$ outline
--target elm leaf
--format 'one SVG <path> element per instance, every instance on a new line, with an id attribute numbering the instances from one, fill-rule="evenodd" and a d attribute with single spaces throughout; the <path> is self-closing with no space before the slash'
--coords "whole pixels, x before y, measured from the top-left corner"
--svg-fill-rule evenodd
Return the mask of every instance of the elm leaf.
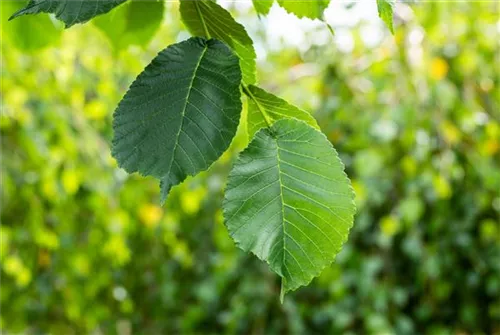
<path id="1" fill-rule="evenodd" d="M 295 119 L 282 119 L 277 121 L 269 128 L 264 128 L 259 131 L 248 146 L 240 155 L 229 176 L 223 207 L 225 223 L 231 236 L 240 248 L 255 255 L 268 263 L 272 271 L 282 277 L 282 297 L 287 292 L 307 284 L 332 262 L 347 239 L 355 215 L 354 193 L 337 153 L 325 135 L 303 122 Z"/>
<path id="2" fill-rule="evenodd" d="M 229 146 L 235 134 L 241 112 L 241 95 L 239 87 L 241 80 L 241 73 L 237 56 L 222 42 L 195 37 L 183 42 L 169 46 L 158 54 L 133 83 L 115 111 L 113 123 L 114 134 L 112 152 L 119 165 L 129 173 L 138 172 L 145 176 L 152 176 L 161 180 L 161 198 L 164 202 L 172 186 L 179 184 L 189 175 L 194 175 L 208 168 Z"/>

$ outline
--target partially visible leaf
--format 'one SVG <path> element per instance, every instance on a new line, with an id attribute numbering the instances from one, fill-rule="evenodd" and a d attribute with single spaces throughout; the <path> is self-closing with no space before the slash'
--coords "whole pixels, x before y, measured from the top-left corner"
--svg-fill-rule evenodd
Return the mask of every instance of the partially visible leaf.
<path id="1" fill-rule="evenodd" d="M 305 17 L 312 19 L 322 19 L 324 10 L 328 7 L 330 0 L 316 0 L 312 1 L 308 0 L 278 0 L 279 5 L 283 8 L 289 13 L 293 14 L 300 18 Z"/>
<path id="2" fill-rule="evenodd" d="M 30 17 L 23 17 L 14 21 L 2 24 L 1 29 L 2 37 L 4 37 L 15 47 L 20 50 L 27 52 L 36 51 L 45 47 L 58 43 L 62 30 L 62 23 L 58 30 L 57 28 L 49 17 L 32 18 Z M 23 7 L 23 2 L 9 0 L 5 0 L 0 3 L 1 9 L 1 17 L 3 23 L 8 20 L 9 14 Z"/>
<path id="3" fill-rule="evenodd" d="M 224 43 L 213 39 L 192 38 L 186 41 L 170 46 L 158 54 L 133 83 L 116 110 L 113 123 L 114 134 L 112 152 L 121 167 L 130 173 L 137 171 L 143 175 L 156 177 L 161 180 L 161 196 L 163 203 L 172 186 L 179 184 L 189 175 L 194 175 L 208 168 L 228 147 L 235 134 L 241 111 L 240 91 L 241 73 L 237 58 Z"/>
<path id="4" fill-rule="evenodd" d="M 256 65 L 255 60 L 256 56 L 252 41 L 243 26 L 235 21 L 229 12 L 214 2 L 203 0 L 181 0 L 180 5 L 181 18 L 191 33 L 196 36 L 212 37 L 221 40 L 230 46 L 239 57 L 243 77 L 243 81 L 247 84 L 252 84 L 256 82 Z M 210 36 L 207 36 L 207 30 Z"/>
<path id="5" fill-rule="evenodd" d="M 249 137 L 252 138 L 257 131 L 262 128 L 268 126 L 263 114 L 265 114 L 271 119 L 267 120 L 272 123 L 277 120 L 284 118 L 295 118 L 304 121 L 313 127 L 319 129 L 317 122 L 311 114 L 292 105 L 286 101 L 273 95 L 258 87 L 251 85 L 246 89 L 251 98 L 248 101 L 248 120 L 247 124 Z"/>
<path id="6" fill-rule="evenodd" d="M 14 13 L 9 19 L 10 20 L 23 15 L 43 13 L 54 13 L 57 18 L 65 23 L 66 29 L 77 23 L 83 23 L 98 15 L 106 13 L 127 0 L 56 0 L 31 0 L 26 7 Z"/>
<path id="7" fill-rule="evenodd" d="M 325 136 L 320 132 L 301 121 L 294 119 L 283 119 L 276 122 L 269 128 L 264 128 L 257 133 L 249 145 L 241 154 L 230 173 L 223 206 L 225 223 L 232 237 L 241 249 L 252 252 L 259 258 L 266 261 L 274 272 L 282 277 L 282 294 L 307 284 L 332 262 L 346 240 L 353 221 L 355 210 L 353 191 L 337 153 Z"/>
<path id="8" fill-rule="evenodd" d="M 395 0 L 377 0 L 377 4 L 379 16 L 384 22 L 392 33 L 394 33 L 393 22 L 393 7 L 395 3 Z"/>
<path id="9" fill-rule="evenodd" d="M 163 18 L 164 4 L 164 0 L 151 0 L 147 1 L 141 0 L 132 0 L 109 13 L 95 18 L 92 23 L 100 29 L 108 38 L 110 42 L 117 50 L 122 49 L 130 45 L 139 45 L 144 46 L 148 44 L 161 24 Z"/>
<path id="10" fill-rule="evenodd" d="M 274 0 L 251 0 L 253 1 L 253 5 L 257 13 L 260 14 L 267 15 L 269 12 L 273 4 Z"/>

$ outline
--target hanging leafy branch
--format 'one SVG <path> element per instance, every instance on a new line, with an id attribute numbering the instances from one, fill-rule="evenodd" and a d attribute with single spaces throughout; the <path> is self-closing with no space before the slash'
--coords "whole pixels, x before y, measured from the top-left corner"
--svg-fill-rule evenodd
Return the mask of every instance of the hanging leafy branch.
<path id="1" fill-rule="evenodd" d="M 231 236 L 240 248 L 267 262 L 272 270 L 282 278 L 281 300 L 285 293 L 307 284 L 333 261 L 349 234 L 355 211 L 353 191 L 337 153 L 310 114 L 257 86 L 255 53 L 253 42 L 242 25 L 236 22 L 230 13 L 212 0 L 180 0 L 181 19 L 194 37 L 163 49 L 133 82 L 114 113 L 112 153 L 119 165 L 129 173 L 138 172 L 142 175 L 155 177 L 160 181 L 161 201 L 165 201 L 172 187 L 208 168 L 227 150 L 236 132 L 241 115 L 243 93 L 248 104 L 247 122 L 249 135 L 253 138 L 237 160 L 229 176 L 223 204 L 225 224 Z M 116 7 L 122 30 L 113 30 L 114 24 L 103 17 L 96 21 L 97 26 L 112 39 L 117 48 L 147 37 L 149 28 L 137 27 L 127 20 L 131 15 L 147 15 L 152 30 L 159 20 L 155 13 L 163 9 L 161 1 L 146 3 L 130 0 L 124 8 L 126 0 L 102 1 L 76 0 L 31 0 L 26 7 L 13 14 L 11 19 L 25 14 L 52 13 L 68 27 L 85 22 Z M 307 1 L 277 0 L 278 5 L 299 17 L 321 20 L 330 0 Z M 377 0 L 380 15 L 392 31 L 392 0 Z M 273 0 L 253 0 L 256 12 L 265 16 L 273 4 Z"/>

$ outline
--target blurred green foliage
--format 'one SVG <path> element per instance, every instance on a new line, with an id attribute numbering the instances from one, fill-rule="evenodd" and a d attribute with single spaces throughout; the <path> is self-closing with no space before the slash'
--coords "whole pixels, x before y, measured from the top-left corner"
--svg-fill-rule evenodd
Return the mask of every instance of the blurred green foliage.
<path id="1" fill-rule="evenodd" d="M 181 334 L 204 333 L 252 334 L 419 333 L 443 334 L 500 332 L 500 170 L 499 17 L 496 3 L 424 3 L 410 7 L 402 5 L 393 38 L 389 33 L 377 44 L 363 36 L 365 24 L 346 30 L 337 27 L 336 34 L 352 39 L 353 50 L 343 51 L 333 43 L 314 45 L 301 52 L 292 47 L 271 48 L 254 13 L 239 13 L 246 22 L 254 22 L 251 31 L 269 52 L 259 66 L 262 86 L 313 113 L 344 161 L 357 193 L 358 214 L 351 236 L 335 263 L 309 286 L 287 296 L 284 305 L 279 305 L 279 280 L 261 262 L 235 248 L 222 222 L 221 206 L 223 187 L 231 164 L 247 140 L 243 126 L 229 151 L 208 171 L 174 189 L 165 208 L 158 207 L 157 182 L 120 171 L 109 153 L 112 111 L 132 80 L 161 48 L 188 36 L 179 23 L 176 3 L 166 2 L 164 23 L 145 50 L 133 45 L 119 51 L 94 24 L 78 25 L 61 33 L 60 25 L 46 30 L 57 37 L 49 41 L 14 38 L 28 26 L 5 22 L 2 12 L 2 114 L 0 118 L 2 191 L 0 255 L 1 263 L 1 329 L 7 333 L 98 334 Z M 53 25 L 41 17 L 25 17 L 29 24 Z M 305 37 L 314 42 L 314 31 Z"/>

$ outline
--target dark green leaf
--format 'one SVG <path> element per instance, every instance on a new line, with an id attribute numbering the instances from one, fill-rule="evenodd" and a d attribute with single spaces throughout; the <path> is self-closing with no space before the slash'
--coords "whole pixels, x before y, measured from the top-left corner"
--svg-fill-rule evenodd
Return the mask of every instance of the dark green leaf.
<path id="1" fill-rule="evenodd" d="M 268 119 L 267 121 L 272 124 L 274 121 L 285 118 L 295 118 L 304 121 L 315 128 L 320 129 L 316 121 L 311 114 L 292 105 L 286 101 L 273 95 L 258 87 L 251 85 L 244 91 L 252 98 L 248 100 L 248 117 L 247 119 L 248 133 L 251 139 L 259 129 L 267 126 L 267 123 L 263 115 L 267 115 Z"/>
<path id="2" fill-rule="evenodd" d="M 116 110 L 113 123 L 114 133 L 112 153 L 121 167 L 130 173 L 137 171 L 143 175 L 153 176 L 161 180 L 162 202 L 166 199 L 171 187 L 180 183 L 189 175 L 194 175 L 208 168 L 228 147 L 235 134 L 241 111 L 240 90 L 241 74 L 237 58 L 224 43 L 213 39 L 208 41 L 202 38 L 192 38 L 186 41 L 170 46 L 161 52 L 145 69 L 133 83 Z"/>
<path id="3" fill-rule="evenodd" d="M 55 13 L 56 18 L 64 22 L 67 28 L 68 28 L 75 24 L 85 22 L 98 15 L 106 13 L 127 0 L 106 0 L 102 1 L 96 0 L 30 0 L 27 6 L 12 15 L 9 20 L 23 15 L 43 13 Z"/>
<path id="4" fill-rule="evenodd" d="M 317 0 L 313 1 L 307 0 L 278 0 L 279 5 L 284 8 L 287 12 L 295 14 L 298 18 L 306 17 L 312 19 L 322 19 L 324 10 L 328 7 L 330 0 Z"/>
<path id="5" fill-rule="evenodd" d="M 212 37 L 221 40 L 231 47 L 239 57 L 243 77 L 243 81 L 247 84 L 252 84 L 256 82 L 255 70 L 256 68 L 255 60 L 256 56 L 252 41 L 243 26 L 235 21 L 229 12 L 214 2 L 202 0 L 182 0 L 180 4 L 180 10 L 183 21 L 192 34 L 196 36 Z"/>
<path id="6" fill-rule="evenodd" d="M 353 216 L 355 212 L 354 194 L 349 180 L 344 172 L 344 167 L 335 150 L 323 134 L 305 123 L 295 119 L 283 119 L 274 123 L 271 128 L 265 128 L 259 131 L 247 148 L 240 156 L 230 174 L 223 204 L 225 223 L 231 235 L 241 249 L 250 251 L 269 264 L 272 270 L 282 277 L 282 293 L 295 289 L 310 282 L 312 278 L 319 275 L 324 267 L 332 262 L 346 240 L 353 223 Z"/>
<path id="7" fill-rule="evenodd" d="M 274 0 L 252 0 L 253 2 L 254 7 L 257 13 L 261 14 L 266 15 L 268 14 L 273 4 Z"/>
<path id="8" fill-rule="evenodd" d="M 111 44 L 118 50 L 126 47 L 129 45 L 139 45 L 143 46 L 147 45 L 159 27 L 163 19 L 164 5 L 164 0 L 152 0 L 148 1 L 140 0 L 132 0 L 107 14 L 97 17 L 91 22 L 96 26 L 107 36 Z"/>
<path id="9" fill-rule="evenodd" d="M 395 1 L 396 0 L 377 0 L 377 4 L 379 16 L 384 22 L 392 33 L 394 33 L 393 22 L 393 8 Z"/>

